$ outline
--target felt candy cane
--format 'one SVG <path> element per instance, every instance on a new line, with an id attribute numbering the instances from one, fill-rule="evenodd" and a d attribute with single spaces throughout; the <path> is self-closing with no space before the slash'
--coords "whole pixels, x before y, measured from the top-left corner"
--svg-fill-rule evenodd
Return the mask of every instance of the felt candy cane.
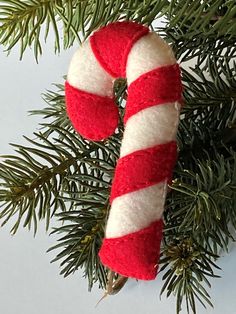
<path id="1" fill-rule="evenodd" d="M 99 253 L 102 263 L 123 276 L 146 280 L 155 279 L 157 272 L 163 225 L 162 217 L 167 189 L 167 185 L 171 178 L 177 155 L 176 134 L 179 118 L 182 88 L 181 84 L 179 67 L 171 49 L 164 40 L 144 26 L 133 22 L 116 22 L 108 25 L 95 32 L 75 53 L 71 62 L 65 87 L 67 112 L 75 129 L 85 138 L 96 141 L 104 139 L 112 135 L 118 125 L 118 109 L 114 101 L 113 88 L 114 79 L 122 77 L 127 78 L 128 88 L 128 95 L 124 120 L 125 130 L 121 145 L 120 157 L 117 163 L 113 180 L 110 198 L 111 208 L 106 228 L 105 238 Z"/>

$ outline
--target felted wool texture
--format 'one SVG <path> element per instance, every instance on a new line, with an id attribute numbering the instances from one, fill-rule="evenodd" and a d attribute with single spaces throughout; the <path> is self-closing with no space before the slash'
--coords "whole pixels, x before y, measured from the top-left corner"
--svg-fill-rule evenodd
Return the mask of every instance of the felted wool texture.
<path id="1" fill-rule="evenodd" d="M 126 64 L 128 56 L 132 47 L 139 38 L 143 36 L 149 32 L 148 28 L 140 24 L 129 21 L 123 21 L 109 24 L 95 32 L 89 39 L 94 54 L 101 65 L 110 75 L 116 78 L 121 77 L 126 77 Z"/>
<path id="2" fill-rule="evenodd" d="M 126 71 L 128 86 L 141 75 L 152 70 L 162 66 L 174 64 L 177 63 L 172 50 L 166 42 L 159 36 L 155 33 L 152 32 L 140 38 L 133 46 L 128 56 Z"/>
<path id="3" fill-rule="evenodd" d="M 125 130 L 121 148 L 123 152 L 117 164 L 113 181 L 110 198 L 111 206 L 106 235 L 99 253 L 102 263 L 121 274 L 139 279 L 154 279 L 156 275 L 158 262 L 163 221 L 159 219 L 164 207 L 166 189 L 163 189 L 162 198 L 158 198 L 159 203 L 156 209 L 159 215 L 155 217 L 154 212 L 155 205 L 154 192 L 158 185 L 166 188 L 166 183 L 170 182 L 177 153 L 175 137 L 179 116 L 178 110 L 180 99 L 174 97 L 172 93 L 180 86 L 180 77 L 176 75 L 178 66 L 170 47 L 157 35 L 149 32 L 148 28 L 133 22 L 119 22 L 110 24 L 94 33 L 89 40 L 89 45 L 86 44 L 78 54 L 69 76 L 73 83 L 67 82 L 66 89 L 67 111 L 78 126 L 77 130 L 85 137 L 94 140 L 104 139 L 114 131 L 118 121 L 118 110 L 114 103 L 112 92 L 112 79 L 119 77 L 127 77 L 128 85 L 128 94 Z M 164 67 L 172 68 L 173 72 L 155 76 Z M 85 73 L 83 79 L 77 79 L 81 72 Z M 119 223 L 123 235 L 119 236 Z M 134 130 L 129 126 L 129 120 L 133 124 Z M 152 116 L 153 120 L 151 121 L 150 109 L 153 109 Z M 148 124 L 152 125 L 153 132 L 148 128 Z M 163 130 L 158 130 L 155 121 Z M 133 232 L 135 226 L 141 229 Z M 115 233 L 111 233 L 113 223 Z M 134 257 L 130 266 L 130 256 Z M 161 189 L 156 193 L 161 195 Z M 78 68 L 76 62 L 81 63 Z M 157 110 L 157 107 L 169 109 L 161 109 Z M 164 127 L 165 120 L 168 125 Z M 144 204 L 143 199 L 148 201 Z M 151 262 L 155 260 L 155 265 Z"/>
<path id="4" fill-rule="evenodd" d="M 120 157 L 127 155 L 134 152 L 134 151 L 143 149 L 175 140 L 176 136 L 177 129 L 179 121 L 180 108 L 180 104 L 177 102 L 173 103 L 166 103 L 162 105 L 152 106 L 144 110 L 140 111 L 136 114 L 130 117 L 125 126 L 120 152 Z"/>
<path id="5" fill-rule="evenodd" d="M 181 101 L 182 93 L 182 87 L 180 83 L 180 71 L 179 67 L 176 63 L 175 65 L 166 66 L 155 69 L 142 75 L 136 80 L 128 87 L 128 96 L 124 121 L 126 123 L 130 116 L 131 116 L 142 110 L 151 106 L 165 104 L 163 103 L 170 102 Z"/>
<path id="6" fill-rule="evenodd" d="M 78 131 L 81 135 L 87 139 L 95 141 L 104 139 L 113 134 L 118 124 L 119 116 L 118 109 L 113 98 L 100 96 L 83 91 L 73 87 L 66 81 L 65 87 L 66 103 L 66 107 L 67 113 L 76 131 Z"/>
<path id="7" fill-rule="evenodd" d="M 84 91 L 98 95 L 103 96 L 107 96 L 113 98 L 113 78 L 102 68 L 94 55 L 89 42 L 84 42 L 74 54 L 70 63 L 68 72 L 67 79 L 70 85 Z"/>
<path id="8" fill-rule="evenodd" d="M 163 181 L 163 182 L 126 194 L 120 196 L 115 198 L 112 203 L 112 208 L 106 227 L 106 238 L 114 238 L 123 236 L 130 233 L 136 232 L 140 230 L 149 226 L 153 222 L 157 220 L 161 219 L 164 207 L 167 189 L 167 181 Z"/>
<path id="9" fill-rule="evenodd" d="M 114 271 L 126 277 L 131 277 L 142 280 L 152 280 L 156 277 L 158 269 L 158 263 L 160 255 L 160 245 L 162 237 L 163 221 L 160 219 L 149 226 L 134 233 L 128 234 L 122 237 L 114 238 L 105 238 L 99 254 L 102 263 Z"/>
<path id="10" fill-rule="evenodd" d="M 132 192 L 158 183 L 170 178 L 173 170 L 174 165 L 176 161 L 177 153 L 177 146 L 175 141 L 174 141 L 159 145 L 143 150 L 139 150 L 134 152 L 119 159 L 116 166 L 115 174 L 113 180 L 110 198 L 111 203 L 115 198 L 124 194 Z"/>

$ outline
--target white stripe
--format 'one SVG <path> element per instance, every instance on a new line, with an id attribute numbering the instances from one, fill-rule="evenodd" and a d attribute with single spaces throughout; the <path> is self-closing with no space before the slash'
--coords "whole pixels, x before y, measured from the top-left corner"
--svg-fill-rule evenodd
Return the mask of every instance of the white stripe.
<path id="1" fill-rule="evenodd" d="M 128 86 L 141 75 L 154 69 L 161 66 L 175 64 L 176 60 L 172 51 L 168 44 L 159 36 L 155 33 L 152 32 L 147 35 L 140 38 L 133 46 L 130 52 L 128 57 L 126 70 L 127 78 Z"/>
<path id="2" fill-rule="evenodd" d="M 161 183 L 123 195 L 118 197 L 113 200 L 109 218 L 107 223 L 106 230 L 106 237 L 111 238 L 120 237 L 130 233 L 138 231 L 148 226 L 153 222 L 161 218 L 164 206 L 167 188 L 167 182 L 161 182 Z"/>
<path id="3" fill-rule="evenodd" d="M 85 41 L 75 53 L 72 58 L 69 68 L 67 79 L 72 86 L 85 91 L 102 96 L 113 97 L 113 79 L 100 65 L 96 59 L 92 51 L 89 41 Z"/>
<path id="4" fill-rule="evenodd" d="M 158 105 L 142 110 L 128 119 L 124 132 L 121 148 L 121 157 L 122 157 L 135 151 L 171 141 L 175 139 L 179 120 L 180 106 L 181 105 L 177 102 L 171 103 Z"/>

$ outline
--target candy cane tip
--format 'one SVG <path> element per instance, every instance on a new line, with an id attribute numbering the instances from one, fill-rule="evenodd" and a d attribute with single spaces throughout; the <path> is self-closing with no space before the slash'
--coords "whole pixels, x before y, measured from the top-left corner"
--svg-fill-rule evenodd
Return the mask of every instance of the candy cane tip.
<path id="1" fill-rule="evenodd" d="M 118 125 L 119 117 L 119 113 L 118 108 L 115 103 L 113 98 L 92 94 L 88 92 L 83 91 L 70 85 L 67 81 L 65 85 L 66 101 L 66 107 L 67 113 L 73 126 L 78 133 L 87 139 L 95 141 L 99 141 L 105 139 L 113 134 Z"/>

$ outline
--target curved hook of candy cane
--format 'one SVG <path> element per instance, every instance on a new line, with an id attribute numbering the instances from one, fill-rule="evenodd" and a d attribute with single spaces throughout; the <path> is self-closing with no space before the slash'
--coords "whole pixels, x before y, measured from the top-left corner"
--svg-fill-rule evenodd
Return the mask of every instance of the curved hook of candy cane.
<path id="1" fill-rule="evenodd" d="M 88 40 L 77 50 L 72 59 L 70 65 L 65 86 L 66 100 L 66 105 L 67 113 L 76 131 L 89 140 L 98 141 L 104 139 L 113 134 L 118 124 L 119 116 L 118 108 L 115 103 L 113 92 L 113 79 L 99 64 L 95 57 Z"/>
<path id="2" fill-rule="evenodd" d="M 68 113 L 74 125 L 81 134 L 90 139 L 100 139 L 111 134 L 117 122 L 114 102 L 104 102 L 104 107 L 93 98 L 88 101 L 86 97 L 105 97 L 112 99 L 112 82 L 114 77 L 127 77 L 128 87 L 128 96 L 124 121 L 125 129 L 121 147 L 121 155 L 116 167 L 110 198 L 111 208 L 106 228 L 106 235 L 99 253 L 102 263 L 123 276 L 146 280 L 155 279 L 157 272 L 163 224 L 162 219 L 167 188 L 167 182 L 171 180 L 172 171 L 176 160 L 177 147 L 175 138 L 178 125 L 182 90 L 181 85 L 179 67 L 169 46 L 156 33 L 150 33 L 147 28 L 139 24 L 131 22 L 119 22 L 110 24 L 94 33 L 90 40 L 72 61 L 70 68 L 66 87 L 67 107 Z M 103 129 L 101 124 L 102 119 L 113 122 Z M 106 116 L 97 121 L 96 120 L 103 109 L 107 111 Z M 95 129 L 91 123 L 92 113 Z"/>

